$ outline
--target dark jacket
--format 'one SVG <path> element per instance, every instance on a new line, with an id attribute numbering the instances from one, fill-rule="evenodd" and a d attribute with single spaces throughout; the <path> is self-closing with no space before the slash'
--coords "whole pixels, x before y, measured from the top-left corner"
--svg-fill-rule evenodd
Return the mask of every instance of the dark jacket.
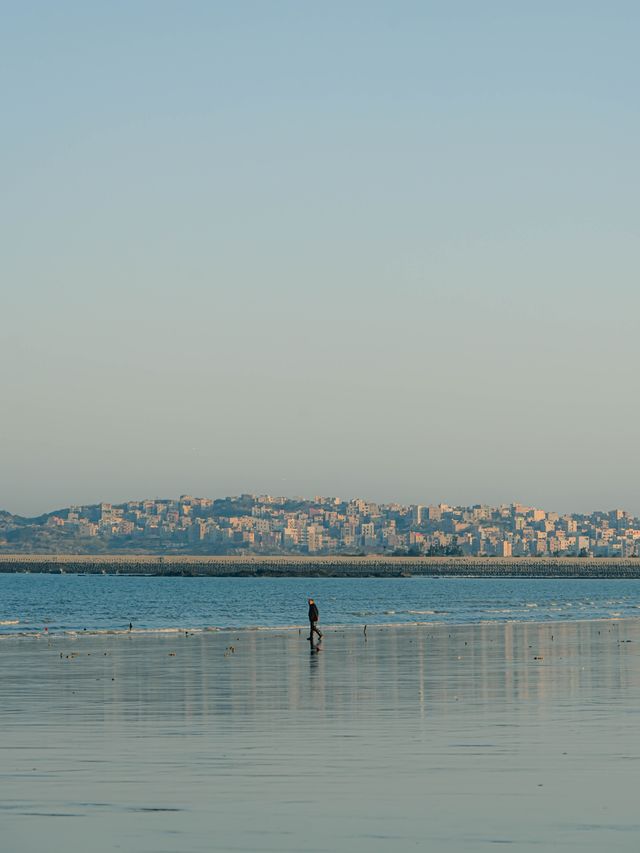
<path id="1" fill-rule="evenodd" d="M 319 618 L 319 612 L 317 607 L 314 603 L 309 606 L 309 622 L 317 622 Z"/>

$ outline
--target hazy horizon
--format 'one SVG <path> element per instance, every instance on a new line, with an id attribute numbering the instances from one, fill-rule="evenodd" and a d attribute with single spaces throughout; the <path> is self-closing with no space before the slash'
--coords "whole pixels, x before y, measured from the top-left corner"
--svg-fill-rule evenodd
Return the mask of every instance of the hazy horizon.
<path id="1" fill-rule="evenodd" d="M 637 366 L 640 362 L 638 262 L 638 109 L 640 6 L 630 3 L 389 2 L 302 4 L 291 2 L 86 4 L 62 1 L 7 5 L 0 37 L 3 96 L 0 218 L 3 232 L 1 336 L 0 507 L 29 516 L 65 506 L 160 495 L 261 493 L 360 495 L 379 502 L 475 504 L 523 503 L 567 513 L 620 507 L 640 516 Z"/>

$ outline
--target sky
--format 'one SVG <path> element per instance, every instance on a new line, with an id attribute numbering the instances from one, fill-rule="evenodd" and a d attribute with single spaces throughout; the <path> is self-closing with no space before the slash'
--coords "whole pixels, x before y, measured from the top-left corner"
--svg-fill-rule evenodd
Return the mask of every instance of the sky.
<path id="1" fill-rule="evenodd" d="M 37 2 L 3 3 L 0 36 L 0 507 L 29 516 L 71 504 L 190 494 L 215 497 L 250 492 L 283 495 L 331 495 L 408 503 L 524 503 L 565 512 L 622 507 L 640 515 L 639 392 L 639 71 L 640 5 L 634 2 L 463 0 L 163 2 Z"/>

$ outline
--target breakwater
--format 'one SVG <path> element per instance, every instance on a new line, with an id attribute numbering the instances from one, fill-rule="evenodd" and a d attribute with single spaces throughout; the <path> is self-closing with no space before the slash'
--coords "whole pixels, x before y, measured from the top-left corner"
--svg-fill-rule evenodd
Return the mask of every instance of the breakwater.
<path id="1" fill-rule="evenodd" d="M 640 558 L 567 558 L 413 557 L 336 557 L 272 556 L 268 557 L 111 555 L 42 555 L 0 554 L 0 572 L 12 572 L 145 575 L 156 576 L 192 576 L 393 577 L 411 576 L 488 577 L 640 579 Z"/>

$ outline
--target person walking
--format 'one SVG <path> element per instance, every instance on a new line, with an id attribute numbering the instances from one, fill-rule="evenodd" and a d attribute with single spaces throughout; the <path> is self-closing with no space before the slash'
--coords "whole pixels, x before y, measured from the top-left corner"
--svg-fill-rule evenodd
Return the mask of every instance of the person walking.
<path id="1" fill-rule="evenodd" d="M 307 640 L 313 641 L 314 632 L 317 635 L 319 640 L 322 639 L 322 634 L 317 627 L 317 623 L 319 619 L 319 613 L 318 608 L 313 599 L 309 597 L 308 601 L 309 607 L 308 615 L 310 624 L 310 634 Z"/>

